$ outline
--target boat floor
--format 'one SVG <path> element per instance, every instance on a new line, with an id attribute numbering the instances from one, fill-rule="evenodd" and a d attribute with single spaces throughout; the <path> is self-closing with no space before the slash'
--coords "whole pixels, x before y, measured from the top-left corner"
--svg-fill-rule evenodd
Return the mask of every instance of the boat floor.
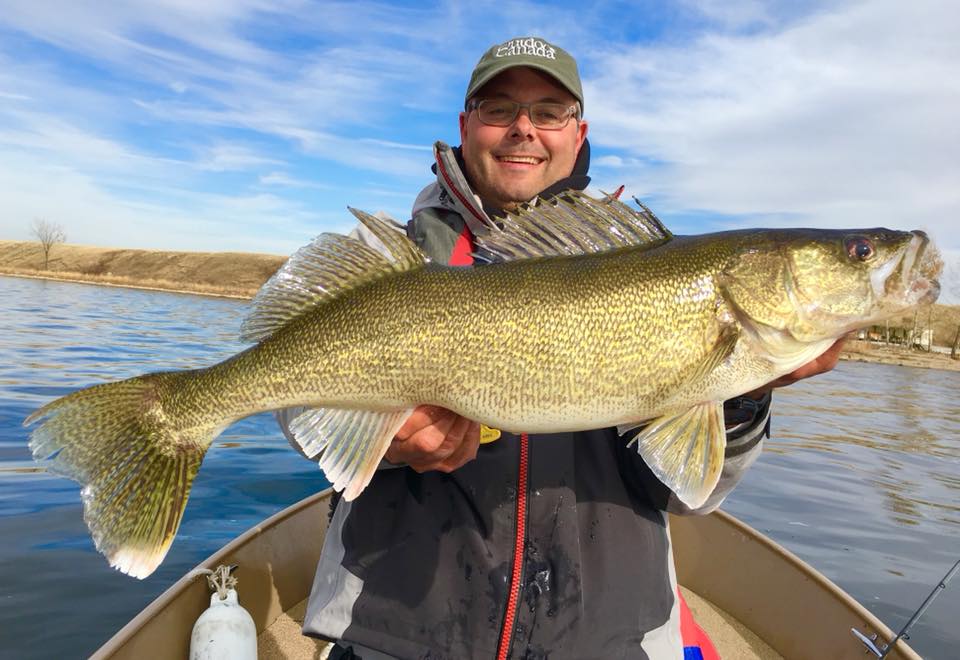
<path id="1" fill-rule="evenodd" d="M 711 603 L 685 588 L 681 587 L 682 594 L 698 624 L 708 633 L 720 656 L 726 660 L 782 660 L 781 656 L 741 623 Z M 301 632 L 306 606 L 306 599 L 285 612 L 269 627 L 258 636 L 258 657 L 263 660 L 299 659 L 326 660 L 328 643 L 304 636 Z"/>
<path id="2" fill-rule="evenodd" d="M 267 628 L 258 635 L 258 659 L 263 660 L 307 659 L 325 660 L 329 651 L 328 642 L 304 636 L 301 631 L 306 610 L 307 598 L 283 613 Z"/>

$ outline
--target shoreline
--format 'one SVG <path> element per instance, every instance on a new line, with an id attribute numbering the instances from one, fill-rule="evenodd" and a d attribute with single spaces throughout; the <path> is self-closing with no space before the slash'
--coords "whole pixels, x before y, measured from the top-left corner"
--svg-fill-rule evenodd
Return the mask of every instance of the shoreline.
<path id="1" fill-rule="evenodd" d="M 72 276 L 59 277 L 54 274 L 39 274 L 19 272 L 6 272 L 0 269 L 0 276 L 14 277 L 100 286 L 104 286 L 162 292 L 242 300 L 252 300 L 254 294 L 227 293 L 182 288 L 183 285 L 179 285 L 167 287 L 156 284 L 152 286 L 144 284 L 113 282 L 91 278 L 85 279 L 77 274 L 69 274 Z"/>
<path id="2" fill-rule="evenodd" d="M 0 268 L 0 276 L 5 276 L 93 285 L 106 286 L 241 300 L 251 300 L 259 288 L 251 288 L 246 291 L 212 291 L 201 285 L 194 288 L 168 280 L 158 280 L 147 283 L 133 281 L 125 282 L 111 281 L 110 276 L 96 275 L 87 275 L 75 272 L 59 274 L 55 271 L 38 271 L 28 272 L 18 269 Z M 850 339 L 846 344 L 840 356 L 841 360 L 950 371 L 960 371 L 960 360 L 954 360 L 948 354 L 905 349 L 899 346 L 880 344 L 867 341 Z"/>
<path id="3" fill-rule="evenodd" d="M 918 350 L 907 349 L 894 345 L 876 344 L 870 341 L 851 339 L 846 342 L 840 356 L 841 360 L 918 368 L 923 368 L 947 371 L 960 371 L 960 359 L 952 359 L 948 353 L 929 352 Z"/>
<path id="4" fill-rule="evenodd" d="M 217 296 L 238 299 L 250 299 L 287 259 L 283 256 L 259 253 L 171 251 L 98 247 L 64 243 L 56 245 L 49 255 L 44 255 L 38 242 L 33 242 L 0 240 L 0 274 L 31 278 Z"/>

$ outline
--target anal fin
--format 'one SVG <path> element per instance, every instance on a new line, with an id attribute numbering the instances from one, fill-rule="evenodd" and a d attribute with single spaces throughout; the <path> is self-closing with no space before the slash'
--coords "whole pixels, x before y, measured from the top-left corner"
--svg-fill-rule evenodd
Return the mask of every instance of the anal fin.
<path id="1" fill-rule="evenodd" d="M 336 491 L 343 491 L 344 498 L 348 501 L 355 499 L 370 482 L 396 433 L 414 410 L 410 408 L 392 412 L 381 412 L 337 409 L 310 409 L 295 417 L 289 425 L 289 430 L 305 455 L 319 458 L 319 465 Z"/>
<path id="2" fill-rule="evenodd" d="M 717 485 L 723 465 L 726 443 L 723 407 L 722 402 L 707 402 L 695 406 L 679 414 L 665 415 L 652 421 L 630 442 L 636 442 L 638 452 L 659 480 L 672 490 L 683 503 L 694 510 L 704 504 Z"/>

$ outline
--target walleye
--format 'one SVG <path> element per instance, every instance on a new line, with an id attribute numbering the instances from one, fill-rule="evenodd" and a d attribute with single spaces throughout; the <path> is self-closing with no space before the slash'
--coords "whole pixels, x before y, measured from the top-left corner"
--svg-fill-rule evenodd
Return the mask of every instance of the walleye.
<path id="1" fill-rule="evenodd" d="M 418 404 L 436 404 L 497 429 L 536 433 L 647 425 L 635 439 L 637 449 L 657 476 L 691 507 L 702 505 L 719 479 L 726 445 L 722 401 L 763 385 L 815 358 L 845 333 L 937 298 L 942 264 L 924 233 L 885 230 L 748 230 L 674 238 L 649 210 L 572 193 L 511 215 L 478 238 L 478 256 L 490 264 L 466 269 L 429 264 L 413 243 L 384 220 L 350 209 L 382 244 L 388 257 L 348 237 L 326 233 L 293 255 L 257 295 L 241 332 L 256 345 L 216 365 L 196 370 L 154 373 L 78 391 L 45 405 L 24 422 L 44 422 L 31 433 L 33 457 L 81 484 L 85 518 L 98 549 L 121 571 L 143 579 L 162 561 L 178 528 L 194 476 L 212 440 L 233 421 L 266 410 L 307 407 L 290 425 L 305 455 L 316 458 L 330 481 L 350 501 L 366 487 L 397 430 Z"/>

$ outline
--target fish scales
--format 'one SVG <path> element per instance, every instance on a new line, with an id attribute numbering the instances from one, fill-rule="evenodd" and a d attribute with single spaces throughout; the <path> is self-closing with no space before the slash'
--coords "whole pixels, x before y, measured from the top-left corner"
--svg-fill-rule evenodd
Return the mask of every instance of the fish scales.
<path id="1" fill-rule="evenodd" d="M 664 258 L 652 259 L 640 249 L 625 248 L 615 261 L 597 254 L 518 262 L 472 269 L 434 266 L 381 279 L 317 308 L 244 353 L 199 375 L 231 402 L 227 411 L 245 417 L 252 408 L 269 409 L 302 405 L 393 410 L 420 403 L 438 404 L 498 428 L 515 431 L 573 430 L 634 420 L 678 386 L 684 373 L 678 366 L 699 362 L 711 349 L 717 333 L 716 313 L 720 302 L 712 279 L 718 265 L 735 247 L 724 250 L 668 250 Z"/>

